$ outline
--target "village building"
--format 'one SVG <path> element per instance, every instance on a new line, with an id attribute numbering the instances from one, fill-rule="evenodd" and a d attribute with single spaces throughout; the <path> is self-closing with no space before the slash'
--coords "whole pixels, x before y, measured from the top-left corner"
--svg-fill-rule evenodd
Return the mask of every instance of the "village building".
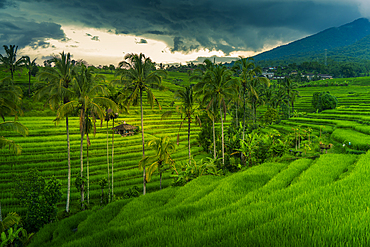
<path id="1" fill-rule="evenodd" d="M 124 137 L 129 136 L 131 136 L 135 134 L 135 130 L 139 128 L 135 126 L 134 126 L 124 123 L 122 124 L 117 126 L 111 129 L 115 130 L 115 133 L 118 134 L 119 134 Z"/>

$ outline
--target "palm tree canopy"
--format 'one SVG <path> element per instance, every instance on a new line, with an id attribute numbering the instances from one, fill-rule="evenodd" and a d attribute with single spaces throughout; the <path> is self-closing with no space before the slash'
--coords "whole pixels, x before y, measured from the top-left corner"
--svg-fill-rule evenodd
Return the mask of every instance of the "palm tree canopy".
<path id="1" fill-rule="evenodd" d="M 59 57 L 54 57 L 51 61 L 56 65 L 53 67 L 45 67 L 42 72 L 38 75 L 38 79 L 45 82 L 45 85 L 41 89 L 36 92 L 35 96 L 35 100 L 46 98 L 46 102 L 48 102 L 51 109 L 55 110 L 62 104 L 68 102 L 72 90 L 69 90 L 69 86 L 73 79 L 76 74 L 76 69 L 74 64 L 69 57 L 71 57 L 70 53 L 64 54 L 66 53 L 62 52 Z"/>
<path id="2" fill-rule="evenodd" d="M 127 97 L 128 105 L 137 105 L 139 101 L 140 97 L 140 91 L 147 93 L 147 100 L 152 108 L 155 102 L 161 109 L 160 104 L 151 91 L 150 87 L 154 89 L 164 90 L 166 88 L 161 84 L 161 80 L 167 76 L 167 72 L 162 70 L 155 70 L 154 64 L 149 57 L 145 57 L 143 53 L 138 54 L 128 54 L 124 57 L 124 61 L 121 61 L 118 66 L 118 67 L 122 69 L 117 70 L 117 74 L 120 74 L 121 79 L 120 82 L 125 86 L 126 90 L 131 93 Z"/>
<path id="3" fill-rule="evenodd" d="M 139 168 L 142 169 L 145 167 L 147 168 L 146 177 L 147 181 L 150 181 L 152 175 L 157 169 L 161 174 L 165 165 L 170 165 L 174 163 L 174 161 L 171 157 L 171 154 L 175 152 L 176 148 L 174 142 L 170 140 L 169 136 L 165 136 L 160 138 L 155 138 L 151 140 L 147 143 L 147 147 L 155 151 L 155 155 L 147 156 L 139 161 Z"/>
<path id="4" fill-rule="evenodd" d="M 14 86 L 12 79 L 9 77 L 7 77 L 1 80 L 0 81 L 0 115 L 4 122 L 5 122 L 5 116 L 15 116 L 17 120 L 17 116 L 22 114 L 23 113 L 20 107 L 19 106 L 21 105 L 22 91 L 20 87 Z"/>
<path id="5" fill-rule="evenodd" d="M 85 65 L 81 65 L 80 71 L 77 74 L 75 78 L 72 82 L 72 87 L 70 91 L 73 100 L 61 106 L 58 111 L 58 115 L 57 120 L 62 119 L 65 115 L 73 112 L 77 109 L 82 109 L 84 113 L 89 112 L 93 115 L 98 117 L 103 120 L 105 116 L 105 108 L 110 108 L 115 112 L 119 111 L 118 107 L 111 99 L 104 97 L 108 93 L 105 87 L 96 83 L 103 78 L 99 75 L 94 75 L 92 69 L 88 68 L 87 69 Z"/>
<path id="6" fill-rule="evenodd" d="M 240 82 L 232 77 L 232 72 L 225 67 L 220 65 L 216 65 L 213 69 L 208 70 L 203 77 L 202 81 L 195 85 L 195 89 L 198 93 L 195 95 L 203 94 L 203 103 L 207 103 L 208 108 L 212 103 L 217 102 L 218 107 L 223 107 L 224 114 L 226 114 L 226 99 L 230 99 L 236 97 L 237 90 L 236 89 Z"/>
<path id="7" fill-rule="evenodd" d="M 3 47 L 6 53 L 6 56 L 4 56 L 0 54 L 0 62 L 1 62 L 7 67 L 8 67 L 11 73 L 11 77 L 13 80 L 13 73 L 17 67 L 23 63 L 23 59 L 16 60 L 18 46 L 13 45 L 9 45 L 9 48 L 7 45 L 3 45 Z"/>

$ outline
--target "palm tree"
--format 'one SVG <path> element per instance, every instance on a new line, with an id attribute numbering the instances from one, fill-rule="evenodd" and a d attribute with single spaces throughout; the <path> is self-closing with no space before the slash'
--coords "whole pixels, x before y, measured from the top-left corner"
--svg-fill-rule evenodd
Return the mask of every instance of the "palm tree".
<path id="1" fill-rule="evenodd" d="M 235 97 L 237 93 L 236 89 L 239 84 L 237 80 L 231 78 L 232 72 L 225 67 L 220 65 L 216 65 L 211 69 L 207 70 L 203 77 L 202 81 L 197 84 L 196 88 L 199 93 L 201 91 L 204 96 L 202 101 L 208 103 L 208 107 L 216 103 L 220 111 L 221 127 L 222 149 L 222 162 L 224 166 L 224 135 L 223 120 L 226 116 L 226 101 Z"/>
<path id="2" fill-rule="evenodd" d="M 58 115 L 57 119 L 60 120 L 66 115 L 74 111 L 74 109 L 79 109 L 80 114 L 79 119 L 81 139 L 80 144 L 80 165 L 81 177 L 83 177 L 83 138 L 85 134 L 86 124 L 88 117 L 87 113 L 90 113 L 94 119 L 96 116 L 103 120 L 105 113 L 105 107 L 111 107 L 114 111 L 118 111 L 118 107 L 113 101 L 109 99 L 98 95 L 107 95 L 107 90 L 101 85 L 97 85 L 97 80 L 102 79 L 100 75 L 94 76 L 92 72 L 92 69 L 86 68 L 86 66 L 82 64 L 79 71 L 74 80 L 72 86 L 72 92 L 74 95 L 74 100 L 71 101 L 61 106 L 58 110 Z M 84 195 L 84 182 L 82 182 L 81 187 L 81 202 L 83 207 Z"/>
<path id="3" fill-rule="evenodd" d="M 16 121 L 19 114 L 22 114 L 22 110 L 19 107 L 21 99 L 22 93 L 21 89 L 13 85 L 12 80 L 8 77 L 0 80 L 0 115 L 3 121 L 0 125 L 0 130 L 8 131 L 10 130 L 18 133 L 24 136 L 28 135 L 28 130 L 25 126 L 20 123 Z M 0 148 L 8 148 L 14 153 L 18 155 L 21 153 L 21 147 L 11 140 L 7 139 L 2 135 L 0 135 Z M 16 119 L 13 121 L 6 121 L 4 116 L 9 116 L 14 115 Z"/>
<path id="4" fill-rule="evenodd" d="M 28 92 L 29 98 L 31 95 L 31 79 L 32 69 L 37 66 L 35 62 L 36 61 L 36 57 L 35 59 L 31 61 L 30 57 L 28 56 L 22 56 L 22 63 L 25 65 L 28 70 L 29 84 L 29 88 Z"/>
<path id="5" fill-rule="evenodd" d="M 188 140 L 189 162 L 190 165 L 191 161 L 191 152 L 190 137 L 191 123 L 193 118 L 195 118 L 200 125 L 200 120 L 199 116 L 200 114 L 199 109 L 199 105 L 194 101 L 193 92 L 192 86 L 186 86 L 184 90 L 179 90 L 174 94 L 175 99 L 180 101 L 181 105 L 177 106 L 175 110 L 165 112 L 162 116 L 162 120 L 163 119 L 170 116 L 174 113 L 176 113 L 180 114 L 182 120 L 180 124 L 179 131 L 180 131 L 183 124 L 183 123 L 187 121 L 188 127 Z M 179 134 L 178 132 L 177 142 L 179 143 Z"/>
<path id="6" fill-rule="evenodd" d="M 129 94 L 126 99 L 127 105 L 137 105 L 140 101 L 141 113 L 141 121 L 142 141 L 143 159 L 145 156 L 144 125 L 143 124 L 143 105 L 142 100 L 143 96 L 143 92 L 146 92 L 147 96 L 148 103 L 153 107 L 155 101 L 160 109 L 161 109 L 158 101 L 155 97 L 149 85 L 153 88 L 163 90 L 164 88 L 161 84 L 161 79 L 167 75 L 166 71 L 160 70 L 155 70 L 153 63 L 150 58 L 146 58 L 144 54 L 140 53 L 141 54 L 129 54 L 125 55 L 124 60 L 119 63 L 118 67 L 123 69 L 117 71 L 121 76 L 121 81 L 124 85 L 126 90 Z M 145 173 L 146 171 L 144 166 L 143 173 L 143 194 L 146 194 L 146 177 Z"/>
<path id="7" fill-rule="evenodd" d="M 27 127 L 18 122 L 12 121 L 7 121 L 0 123 L 0 131 L 3 130 L 9 131 L 10 130 L 18 133 L 25 137 L 26 136 L 27 136 L 29 132 Z M 7 139 L 3 136 L 1 136 L 0 139 L 0 148 L 8 148 L 12 151 L 11 152 L 16 154 L 20 156 L 22 148 L 13 141 L 8 139 Z"/>
<path id="8" fill-rule="evenodd" d="M 13 45 L 9 45 L 9 48 L 7 45 L 3 45 L 4 49 L 6 53 L 6 56 L 4 56 L 0 54 L 0 61 L 10 70 L 11 74 L 11 78 L 13 81 L 14 77 L 13 74 L 17 67 L 20 66 L 23 61 L 22 62 L 22 58 L 18 60 L 16 60 L 16 58 L 18 46 Z"/>
<path id="9" fill-rule="evenodd" d="M 91 145 L 90 139 L 89 136 L 89 132 L 90 134 L 93 128 L 94 130 L 94 137 L 96 132 L 95 119 L 93 124 L 91 119 L 87 114 L 86 119 L 85 130 L 84 130 L 86 134 L 86 144 L 87 142 L 86 149 L 86 162 L 87 172 L 86 170 L 87 177 L 86 182 L 87 180 L 87 202 L 89 205 L 89 191 L 90 193 L 89 186 L 90 182 L 89 177 L 89 148 Z"/>
<path id="10" fill-rule="evenodd" d="M 109 159 L 108 155 L 109 155 L 108 133 L 108 122 L 111 118 L 112 120 L 112 152 L 111 156 L 112 162 L 112 168 L 111 191 L 111 195 L 113 199 L 114 193 L 114 136 L 115 132 L 114 127 L 114 121 L 118 116 L 118 112 L 113 112 L 113 110 L 112 109 L 108 109 L 107 108 L 106 113 L 105 121 L 107 121 L 107 152 L 108 174 L 108 182 L 109 180 Z M 114 79 L 113 81 L 107 85 L 108 93 L 107 97 L 117 104 L 121 112 L 126 113 L 128 112 L 127 107 L 123 104 L 122 103 L 124 99 L 124 94 L 120 93 L 122 92 L 117 92 L 116 87 L 113 85 L 117 82 Z"/>
<path id="11" fill-rule="evenodd" d="M 292 108 L 292 112 L 294 112 L 294 102 L 296 98 L 299 94 L 299 92 L 297 89 L 299 85 L 297 84 L 299 83 L 294 82 L 290 79 L 289 78 L 285 78 L 282 82 L 283 87 L 288 101 L 288 118 L 290 118 L 290 105 Z"/>
<path id="12" fill-rule="evenodd" d="M 203 97 L 203 88 L 206 82 L 204 80 L 203 82 L 205 71 L 211 70 L 215 67 L 215 63 L 212 63 L 209 59 L 205 59 L 202 64 L 199 65 L 199 69 L 196 69 L 193 74 L 194 75 L 190 78 L 190 82 L 191 81 L 197 80 L 201 82 L 195 85 L 195 92 L 196 90 L 195 96 L 196 98 L 201 97 Z M 212 120 L 213 142 L 214 155 L 214 159 L 216 159 L 216 141 L 215 128 L 215 124 L 217 113 L 215 110 L 216 101 L 214 101 L 213 104 L 209 104 L 206 108 L 207 113 L 208 117 Z"/>
<path id="13" fill-rule="evenodd" d="M 38 91 L 35 95 L 35 100 L 39 100 L 45 98 L 47 103 L 52 110 L 57 110 L 60 105 L 68 103 L 70 100 L 70 92 L 69 88 L 73 78 L 75 74 L 74 68 L 74 64 L 71 60 L 71 56 L 70 53 L 64 54 L 66 53 L 62 52 L 59 57 L 55 57 L 50 61 L 56 65 L 52 68 L 53 67 L 45 67 L 39 75 L 39 79 L 46 82 L 45 86 Z M 68 119 L 68 115 L 65 115 L 66 122 L 67 144 L 68 170 L 67 200 L 66 205 L 66 212 L 69 212 L 70 198 L 71 174 L 70 149 L 69 128 Z"/>
<path id="14" fill-rule="evenodd" d="M 143 169 L 147 169 L 146 176 L 146 180 L 149 182 L 153 173 L 158 170 L 160 177 L 160 189 L 162 189 L 162 173 L 169 168 L 165 168 L 165 165 L 172 165 L 175 161 L 171 158 L 171 154 L 176 150 L 175 144 L 171 141 L 169 137 L 165 136 L 166 137 L 156 138 L 151 140 L 147 143 L 147 147 L 155 151 L 155 155 L 145 157 L 140 160 L 139 164 L 139 168 Z"/>
<path id="15" fill-rule="evenodd" d="M 259 99 L 258 87 L 262 84 L 269 86 L 269 82 L 268 78 L 257 76 L 262 73 L 261 67 L 256 67 L 254 63 L 254 58 L 244 58 L 240 57 L 240 60 L 236 61 L 234 65 L 233 70 L 239 74 L 239 78 L 241 83 L 241 87 L 243 98 L 243 137 L 244 139 L 245 131 L 246 104 L 245 100 L 246 98 L 246 94 L 248 95 L 252 108 L 253 122 L 255 125 L 256 119 L 256 114 L 257 102 Z"/>

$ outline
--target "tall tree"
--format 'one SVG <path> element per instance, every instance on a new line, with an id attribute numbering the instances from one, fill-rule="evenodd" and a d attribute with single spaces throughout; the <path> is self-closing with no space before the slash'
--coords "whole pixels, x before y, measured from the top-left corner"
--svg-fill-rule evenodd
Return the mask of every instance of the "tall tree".
<path id="1" fill-rule="evenodd" d="M 37 66 L 35 62 L 36 60 L 36 58 L 31 61 L 30 57 L 28 56 L 22 56 L 22 62 L 24 65 L 28 70 L 28 74 L 29 86 L 28 95 L 30 98 L 31 94 L 31 77 L 33 69 Z"/>
<path id="2" fill-rule="evenodd" d="M 259 76 L 262 72 L 261 68 L 255 66 L 253 58 L 244 58 L 240 57 L 239 61 L 236 61 L 233 67 L 233 71 L 239 74 L 239 77 L 241 85 L 241 89 L 243 101 L 243 138 L 245 134 L 246 103 L 246 99 L 248 96 L 252 109 L 253 124 L 256 122 L 256 114 L 257 102 L 259 99 L 258 87 L 262 84 L 265 84 L 269 86 L 269 81 L 267 78 Z"/>
<path id="3" fill-rule="evenodd" d="M 218 109 L 219 108 L 221 124 L 222 153 L 222 162 L 224 166 L 224 132 L 223 121 L 226 117 L 226 104 L 227 100 L 232 98 L 236 96 L 237 92 L 238 80 L 232 78 L 232 72 L 225 67 L 221 65 L 217 65 L 212 68 L 206 71 L 204 75 L 202 80 L 196 86 L 197 91 L 202 91 L 203 96 L 203 102 L 207 102 L 209 106 L 217 102 Z"/>
<path id="4" fill-rule="evenodd" d="M 14 72 L 16 69 L 16 68 L 20 66 L 23 61 L 22 62 L 22 58 L 17 60 L 17 58 L 16 60 L 18 46 L 13 45 L 9 45 L 9 48 L 7 45 L 3 45 L 4 49 L 6 53 L 6 56 L 4 56 L 0 54 L 0 60 L 9 70 L 11 74 L 11 79 L 14 79 Z"/>
<path id="5" fill-rule="evenodd" d="M 107 90 L 101 85 L 97 84 L 98 80 L 102 79 L 101 76 L 93 74 L 92 69 L 87 68 L 83 63 L 80 67 L 80 71 L 76 75 L 72 85 L 73 100 L 61 106 L 58 110 L 58 120 L 63 118 L 67 115 L 74 111 L 74 109 L 78 109 L 80 114 L 79 118 L 80 132 L 81 136 L 80 141 L 80 165 L 81 179 L 83 176 L 83 138 L 85 134 L 86 124 L 88 117 L 89 112 L 94 120 L 95 116 L 96 116 L 102 119 L 105 117 L 105 107 L 111 108 L 115 111 L 119 111 L 117 105 L 111 100 L 107 98 L 99 95 L 107 95 Z M 82 179 L 81 188 L 81 202 L 83 207 L 84 197 L 84 187 L 85 185 Z"/>
<path id="6" fill-rule="evenodd" d="M 157 169 L 160 175 L 160 189 L 162 189 L 162 173 L 170 167 L 165 167 L 166 165 L 170 166 L 175 162 L 171 157 L 171 155 L 176 149 L 175 145 L 168 136 L 165 136 L 160 138 L 155 138 L 151 140 L 147 143 L 147 147 L 155 151 L 155 155 L 143 157 L 140 161 L 138 166 L 142 169 L 147 169 L 146 175 L 147 181 L 150 181 L 152 175 Z"/>
<path id="7" fill-rule="evenodd" d="M 155 70 L 154 64 L 149 57 L 145 57 L 143 53 L 138 54 L 129 54 L 125 55 L 124 60 L 119 63 L 118 67 L 121 68 L 118 72 L 121 76 L 121 82 L 125 87 L 126 91 L 130 93 L 129 94 L 126 99 L 127 105 L 136 105 L 140 103 L 141 113 L 142 148 L 143 158 L 145 158 L 145 144 L 144 135 L 143 112 L 143 105 L 142 101 L 143 97 L 143 92 L 145 92 L 147 96 L 147 100 L 152 108 L 155 102 L 161 110 L 161 107 L 158 101 L 155 97 L 151 89 L 152 88 L 163 90 L 164 88 L 161 84 L 162 77 L 166 76 L 168 72 L 161 70 Z M 143 194 L 146 194 L 146 170 L 144 166 L 143 173 Z"/>
<path id="8" fill-rule="evenodd" d="M 199 124 L 200 124 L 200 120 L 199 115 L 200 115 L 199 108 L 199 104 L 196 103 L 193 96 L 194 96 L 192 86 L 186 86 L 184 90 L 178 90 L 175 94 L 174 96 L 176 100 L 178 100 L 182 103 L 176 107 L 176 110 L 169 111 L 165 112 L 162 116 L 162 120 L 163 119 L 170 116 L 174 113 L 176 113 L 180 114 L 181 121 L 179 129 L 179 133 L 180 131 L 182 126 L 184 122 L 187 122 L 188 128 L 188 142 L 189 162 L 190 165 L 191 161 L 191 147 L 190 143 L 191 123 L 193 118 L 196 119 Z M 177 142 L 179 143 L 179 134 L 178 132 Z"/>
<path id="9" fill-rule="evenodd" d="M 18 122 L 16 122 L 18 115 L 22 114 L 22 110 L 19 106 L 21 101 L 22 93 L 21 89 L 13 84 L 12 80 L 8 77 L 0 80 L 0 115 L 3 121 L 0 125 L 0 131 L 9 131 L 10 130 L 18 133 L 24 136 L 28 135 L 28 130 L 25 126 Z M 0 132 L 0 149 L 4 148 L 8 148 L 14 153 L 19 155 L 21 152 L 21 147 L 11 140 L 5 138 Z M 6 121 L 5 116 L 15 116 L 15 121 Z"/>
<path id="10" fill-rule="evenodd" d="M 196 69 L 190 79 L 190 81 L 194 81 L 195 80 L 199 82 L 195 86 L 195 97 L 198 98 L 203 97 L 203 89 L 204 85 L 208 82 L 204 81 L 204 76 L 207 71 L 210 70 L 214 69 L 216 63 L 212 63 L 209 59 L 205 59 L 202 64 L 198 65 L 199 69 Z M 215 124 L 216 118 L 218 115 L 216 110 L 214 109 L 218 106 L 216 106 L 216 101 L 215 101 L 211 104 L 206 103 L 207 106 L 206 109 L 208 117 L 212 120 L 213 143 L 214 158 L 215 160 L 217 155 L 216 152 L 216 145 Z"/>
<path id="11" fill-rule="evenodd" d="M 107 121 L 112 120 L 112 130 L 111 161 L 111 165 L 112 163 L 111 170 L 111 195 L 113 199 L 114 193 L 114 134 L 115 136 L 114 123 L 116 117 L 117 119 L 119 112 L 115 112 L 114 113 L 112 109 L 106 109 L 106 115 L 105 120 Z M 123 103 L 125 95 L 120 92 L 118 92 L 115 86 L 116 81 L 114 79 L 113 81 L 107 85 L 108 93 L 107 97 L 117 104 L 118 108 L 119 106 L 120 113 L 127 113 L 128 111 L 126 105 Z M 107 124 L 107 155 L 108 171 L 109 169 L 109 154 L 108 133 L 108 121 Z M 108 182 L 109 180 L 109 170 L 108 172 Z"/>
<path id="12" fill-rule="evenodd" d="M 288 102 L 288 115 L 289 119 L 291 115 L 290 107 L 292 107 L 292 112 L 294 112 L 294 102 L 296 98 L 299 94 L 299 92 L 297 89 L 299 85 L 297 84 L 299 83 L 294 82 L 290 79 L 289 78 L 285 78 L 282 82 L 282 85 L 284 89 Z"/>
<path id="13" fill-rule="evenodd" d="M 59 57 L 55 57 L 49 61 L 50 63 L 54 63 L 55 67 L 45 67 L 39 75 L 39 80 L 47 82 L 41 89 L 36 92 L 35 96 L 35 100 L 45 99 L 47 103 L 52 110 L 57 110 L 60 106 L 60 105 L 68 103 L 70 100 L 70 92 L 69 88 L 75 73 L 74 63 L 71 61 L 71 57 L 70 53 L 64 54 L 66 53 L 62 52 Z M 66 212 L 69 212 L 70 198 L 71 173 L 70 150 L 69 126 L 68 119 L 68 115 L 69 114 L 65 115 L 66 123 L 67 145 L 68 173 L 67 196 L 66 208 Z"/>

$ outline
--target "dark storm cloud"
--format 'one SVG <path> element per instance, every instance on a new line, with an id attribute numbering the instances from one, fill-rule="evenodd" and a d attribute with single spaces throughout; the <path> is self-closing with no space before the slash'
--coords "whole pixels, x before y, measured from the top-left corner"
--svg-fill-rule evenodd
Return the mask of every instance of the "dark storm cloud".
<path id="1" fill-rule="evenodd" d="M 138 35 L 148 38 L 154 38 L 165 41 L 172 47 L 172 51 L 181 51 L 186 52 L 203 48 L 221 50 L 227 53 L 236 50 L 261 50 L 264 46 L 275 45 L 277 41 L 286 42 L 314 33 L 333 26 L 339 26 L 361 17 L 356 3 L 350 0 L 335 1 L 331 0 L 316 1 L 306 0 L 299 1 L 287 0 L 283 1 L 263 0 L 235 0 L 231 1 L 217 0 L 210 1 L 188 0 L 129 0 L 92 0 L 88 1 L 76 0 L 72 2 L 68 0 L 26 0 L 43 7 L 41 11 L 52 19 L 59 18 L 65 24 L 82 24 L 89 27 L 112 29 L 118 34 L 129 34 Z"/>
<path id="2" fill-rule="evenodd" d="M 15 7 L 17 6 L 16 3 L 10 0 L 0 0 L 0 9 L 2 9 L 8 7 Z"/>
<path id="3" fill-rule="evenodd" d="M 44 40 L 51 38 L 56 39 L 61 39 L 65 38 L 65 33 L 61 30 L 61 26 L 57 24 L 48 22 L 44 22 L 38 23 L 33 21 L 29 21 L 24 18 L 11 16 L 11 15 L 2 13 L 0 16 L 0 44 L 4 44 L 8 45 L 13 44 L 19 46 L 20 49 L 26 46 L 30 46 L 34 49 L 41 48 L 48 48 L 51 44 Z"/>

